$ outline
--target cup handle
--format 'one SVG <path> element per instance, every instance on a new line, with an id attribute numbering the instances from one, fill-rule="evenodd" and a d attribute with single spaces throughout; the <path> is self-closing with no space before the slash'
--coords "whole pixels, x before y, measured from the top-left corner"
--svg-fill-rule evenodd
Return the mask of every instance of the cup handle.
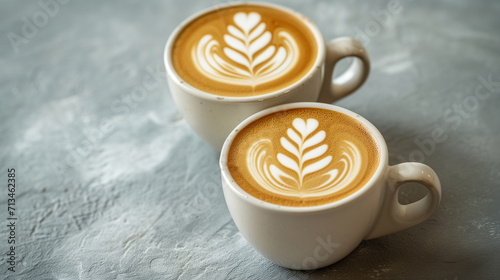
<path id="1" fill-rule="evenodd" d="M 441 187 L 439 179 L 434 171 L 428 166 L 424 164 L 413 162 L 408 162 L 389 167 L 386 194 L 383 203 L 383 207 L 377 222 L 374 227 L 364 239 L 371 239 L 409 228 L 422 222 L 428 218 L 437 208 L 441 199 Z M 410 204 L 404 205 L 400 204 L 398 200 L 398 190 L 401 185 L 410 182 L 416 182 L 425 186 L 430 192 L 423 198 Z"/>
<path id="2" fill-rule="evenodd" d="M 323 83 L 318 101 L 326 103 L 331 103 L 351 93 L 360 87 L 367 78 L 370 70 L 370 62 L 368 54 L 360 42 L 354 38 L 346 37 L 341 37 L 332 40 L 326 44 L 326 54 Z M 355 57 L 354 61 L 346 71 L 332 81 L 334 68 L 338 61 L 347 57 Z"/>

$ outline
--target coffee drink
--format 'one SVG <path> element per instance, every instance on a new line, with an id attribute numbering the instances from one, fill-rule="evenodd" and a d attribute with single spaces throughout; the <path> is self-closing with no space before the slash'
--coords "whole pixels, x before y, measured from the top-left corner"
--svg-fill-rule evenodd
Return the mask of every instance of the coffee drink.
<path id="1" fill-rule="evenodd" d="M 239 4 L 225 7 L 204 14 L 196 18 L 185 26 L 175 39 L 171 53 L 173 67 L 181 79 L 195 88 L 215 95 L 237 97 L 257 96 L 277 91 L 292 85 L 308 74 L 312 69 L 318 55 L 317 40 L 308 25 L 308 20 L 303 17 L 264 5 Z"/>
<path id="2" fill-rule="evenodd" d="M 352 117 L 339 112 L 317 108 L 295 108 L 268 114 L 250 123 L 237 133 L 229 149 L 227 163 L 230 174 L 237 184 L 250 195 L 267 202 L 284 206 L 303 207 L 327 204 L 344 198 L 356 192 L 372 178 L 380 162 L 380 145 L 364 124 Z"/>

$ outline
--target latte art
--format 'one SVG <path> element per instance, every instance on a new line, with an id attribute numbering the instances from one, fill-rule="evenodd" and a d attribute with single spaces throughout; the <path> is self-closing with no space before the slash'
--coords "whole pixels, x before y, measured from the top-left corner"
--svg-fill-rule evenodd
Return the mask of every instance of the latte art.
<path id="1" fill-rule="evenodd" d="M 377 144 L 367 131 L 351 117 L 339 113 L 321 109 L 308 108 L 306 109 L 294 109 L 269 115 L 257 120 L 239 132 L 229 150 L 228 163 L 230 173 L 238 184 L 246 191 L 260 199 L 276 204 L 296 206 L 311 206 L 336 201 L 355 192 L 372 177 L 379 160 Z"/>
<path id="2" fill-rule="evenodd" d="M 252 96 L 265 94 L 285 88 L 295 83 L 309 73 L 317 58 L 317 45 L 315 37 L 303 19 L 281 10 L 266 6 L 251 5 L 241 4 L 227 7 L 207 13 L 187 24 L 176 38 L 172 50 L 172 63 L 177 74 L 189 84 L 203 91 L 217 95 L 228 96 Z"/>
<path id="3" fill-rule="evenodd" d="M 325 154 L 329 146 L 323 142 L 326 136 L 325 131 L 320 131 L 310 137 L 318 126 L 318 121 L 314 119 L 303 120 L 298 118 L 293 121 L 294 130 L 289 128 L 287 132 L 289 138 L 281 137 L 281 145 L 292 157 L 282 153 L 276 154 L 276 160 L 286 168 L 281 168 L 269 162 L 266 149 L 266 145 L 271 145 L 271 141 L 267 139 L 261 140 L 252 145 L 247 160 L 250 173 L 260 186 L 271 192 L 281 195 L 301 198 L 308 197 L 319 197 L 336 193 L 342 191 L 354 180 L 361 170 L 361 157 L 359 148 L 348 141 L 344 141 L 342 156 L 339 161 L 343 164 L 340 168 L 331 167 L 332 156 Z M 306 176 L 315 172 L 321 172 L 316 177 Z M 307 148 L 313 148 L 306 152 Z M 312 162 L 313 158 L 318 160 Z"/>
<path id="4" fill-rule="evenodd" d="M 202 74 L 218 82 L 230 84 L 255 86 L 283 76 L 297 63 L 298 46 L 292 36 L 285 31 L 281 31 L 276 34 L 283 45 L 277 47 L 271 44 L 272 35 L 270 31 L 266 31 L 266 24 L 261 21 L 260 13 L 252 12 L 248 14 L 240 12 L 233 15 L 234 25 L 228 25 L 227 32 L 223 37 L 225 42 L 219 42 L 211 35 L 203 36 L 197 46 L 192 48 L 192 59 Z M 225 58 L 219 55 L 222 48 Z"/>

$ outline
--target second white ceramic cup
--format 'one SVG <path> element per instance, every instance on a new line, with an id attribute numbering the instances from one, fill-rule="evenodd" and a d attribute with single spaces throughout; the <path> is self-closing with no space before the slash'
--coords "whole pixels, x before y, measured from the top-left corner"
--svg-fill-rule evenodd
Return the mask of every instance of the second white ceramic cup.
<path id="1" fill-rule="evenodd" d="M 220 165 L 223 190 L 228 209 L 238 229 L 251 245 L 264 256 L 273 262 L 284 267 L 303 270 L 320 268 L 335 263 L 353 251 L 362 240 L 375 238 L 411 227 L 424 221 L 437 209 L 441 198 L 441 185 L 436 173 L 428 166 L 420 163 L 410 162 L 389 166 L 387 146 L 381 134 L 370 122 L 353 112 L 334 105 L 310 102 L 281 105 L 258 112 L 245 120 L 232 131 L 223 146 L 220 158 Z M 373 176 L 360 190 L 349 196 L 333 203 L 308 207 L 293 207 L 277 205 L 260 200 L 246 193 L 232 178 L 227 165 L 228 152 L 233 140 L 237 133 L 249 124 L 265 115 L 287 110 L 293 108 L 319 108 L 343 113 L 355 119 L 365 126 L 379 144 L 380 162 Z M 426 187 L 429 191 L 425 197 L 411 204 L 404 205 L 398 202 L 398 191 L 400 186 L 408 182 L 416 182 Z"/>
<path id="2" fill-rule="evenodd" d="M 231 3 L 213 7 L 198 13 L 187 19 L 176 28 L 170 36 L 167 42 L 164 53 L 164 59 L 170 91 L 177 106 L 183 116 L 192 129 L 203 139 L 219 152 L 225 139 L 236 125 L 252 114 L 267 108 L 281 104 L 304 101 L 316 101 L 330 103 L 351 93 L 361 86 L 367 78 L 370 68 L 370 63 L 368 55 L 359 41 L 348 37 L 337 38 L 326 43 L 319 29 L 309 19 L 297 12 L 287 8 L 273 4 L 256 2 L 247 2 L 243 3 Z M 318 52 L 314 65 L 304 77 L 294 84 L 281 90 L 263 95 L 251 97 L 230 97 L 218 96 L 198 89 L 185 82 L 178 74 L 172 65 L 172 48 L 177 37 L 184 27 L 197 18 L 205 14 L 224 7 L 247 4 L 266 6 L 281 10 L 287 13 L 294 15 L 302 21 L 313 32 L 318 48 Z M 335 64 L 341 59 L 347 57 L 355 57 L 352 65 L 341 75 L 332 81 Z"/>

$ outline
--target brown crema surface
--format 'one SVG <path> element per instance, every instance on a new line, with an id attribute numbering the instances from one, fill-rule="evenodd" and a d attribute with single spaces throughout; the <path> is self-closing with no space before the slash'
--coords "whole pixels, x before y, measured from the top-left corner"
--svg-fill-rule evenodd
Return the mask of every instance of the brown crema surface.
<path id="1" fill-rule="evenodd" d="M 322 205 L 337 201 L 353 194 L 366 184 L 373 176 L 380 162 L 379 144 L 364 125 L 355 119 L 342 113 L 316 108 L 297 108 L 270 114 L 257 119 L 238 132 L 229 149 L 227 163 L 230 174 L 236 183 L 249 194 L 261 200 L 278 205 L 298 207 L 304 207 Z M 303 139 L 305 143 L 322 130 L 326 136 L 323 140 L 307 148 L 300 152 L 300 157 L 289 151 L 295 148 L 286 149 L 282 141 L 288 141 L 299 151 L 302 144 L 297 144 L 289 135 L 302 135 L 292 124 L 297 117 L 304 120 L 313 119 L 317 120 L 319 124 L 316 129 Z M 272 173 L 271 164 L 284 172 L 288 177 L 282 175 L 282 182 L 276 185 L 277 192 L 261 185 L 262 181 L 255 178 L 255 168 L 269 171 L 268 175 Z M 333 189 L 324 188 L 321 193 L 314 189 L 328 181 L 329 176 L 325 175 L 330 170 L 338 170 L 337 178 L 342 178 L 343 170 L 352 177 L 345 176 L 344 186 L 341 190 L 333 192 Z M 331 161 L 321 169 L 303 176 L 301 186 L 296 183 L 301 181 L 301 172 L 313 166 L 331 155 Z M 296 161 L 301 171 L 297 172 L 292 168 L 283 165 L 278 158 L 279 153 L 291 159 Z M 319 152 L 320 156 L 303 161 L 299 158 L 314 150 Z M 323 154 L 320 147 L 326 144 L 327 148 Z M 252 157 L 259 158 L 255 155 L 261 155 L 260 160 L 252 161 Z M 356 160 L 345 161 L 346 157 Z M 261 172 L 266 179 L 266 172 Z M 254 153 L 255 149 L 261 153 Z M 338 187 L 338 183 L 331 188 Z M 258 164 L 252 165 L 253 161 Z"/>
<path id="2" fill-rule="evenodd" d="M 291 14 L 269 7 L 243 4 L 241 5 L 225 7 L 200 16 L 185 26 L 178 35 L 173 45 L 171 52 L 173 67 L 182 80 L 194 87 L 205 92 L 220 96 L 239 97 L 257 96 L 277 91 L 292 85 L 305 76 L 312 69 L 318 53 L 316 40 L 312 32 L 304 23 L 305 19 L 301 19 Z M 252 37 L 252 32 L 259 34 L 257 24 L 248 32 L 250 41 L 246 42 L 237 38 L 241 44 L 248 48 L 248 52 L 235 49 L 228 45 L 225 39 L 229 35 L 228 26 L 232 25 L 240 32 L 244 33 L 235 22 L 234 15 L 241 12 L 250 15 L 250 13 L 257 13 L 261 16 L 259 23 L 265 23 L 265 29 L 260 36 Z M 216 55 L 219 59 L 218 65 L 222 67 L 231 67 L 239 72 L 248 72 L 255 76 L 248 78 L 244 83 L 242 77 L 236 77 L 234 81 L 226 82 L 231 76 L 220 71 L 215 75 L 223 75 L 226 80 L 218 80 L 201 70 L 199 62 L 193 61 L 193 55 L 199 48 L 201 39 L 209 34 L 212 42 L 217 42 L 199 53 L 216 62 Z M 299 52 L 295 54 L 293 65 L 285 70 L 276 71 L 280 75 L 259 75 L 255 74 L 271 69 L 272 64 L 265 64 L 272 60 L 274 56 L 267 57 L 272 52 L 267 47 L 272 46 L 275 50 L 276 55 L 281 46 L 287 50 L 287 55 L 291 54 L 289 42 L 294 41 Z M 271 35 L 271 41 L 264 47 L 249 46 L 258 40 L 265 41 L 263 34 L 268 31 Z M 227 55 L 227 49 L 229 49 L 245 63 L 239 63 Z M 289 34 L 293 40 L 286 39 L 282 34 Z M 248 61 L 251 67 L 244 65 Z"/>

